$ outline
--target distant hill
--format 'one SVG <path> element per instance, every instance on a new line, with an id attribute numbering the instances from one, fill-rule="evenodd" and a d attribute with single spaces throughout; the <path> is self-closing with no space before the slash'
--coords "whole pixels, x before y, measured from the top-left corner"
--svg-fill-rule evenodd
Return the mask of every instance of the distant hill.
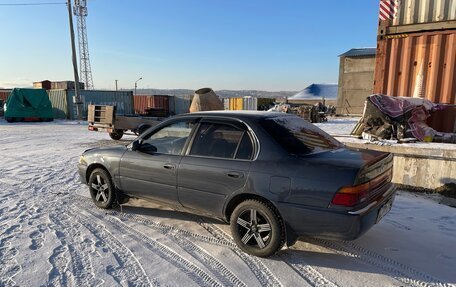
<path id="1" fill-rule="evenodd" d="M 297 93 L 296 91 L 280 91 L 276 92 L 253 90 L 215 90 L 216 94 L 220 97 L 224 98 L 239 97 L 249 96 L 261 98 L 281 98 L 290 97 Z M 178 96 L 180 97 L 193 95 L 194 90 L 186 89 L 137 89 L 137 95 L 163 95 Z"/>

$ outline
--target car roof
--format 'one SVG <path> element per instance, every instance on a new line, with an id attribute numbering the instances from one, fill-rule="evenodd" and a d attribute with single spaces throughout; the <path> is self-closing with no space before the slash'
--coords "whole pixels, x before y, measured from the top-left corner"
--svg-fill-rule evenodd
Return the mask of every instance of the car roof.
<path id="1" fill-rule="evenodd" d="M 192 116 L 211 117 L 213 116 L 218 117 L 228 117 L 242 119 L 253 119 L 268 118 L 275 117 L 292 116 L 289 114 L 279 112 L 257 111 L 249 111 L 241 110 L 237 111 L 227 110 L 218 110 L 216 111 L 206 111 L 190 113 L 184 114 L 179 116 Z"/>

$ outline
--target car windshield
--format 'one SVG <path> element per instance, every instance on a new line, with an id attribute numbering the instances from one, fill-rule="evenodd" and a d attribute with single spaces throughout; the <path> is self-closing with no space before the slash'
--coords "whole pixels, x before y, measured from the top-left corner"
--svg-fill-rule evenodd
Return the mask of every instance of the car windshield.
<path id="1" fill-rule="evenodd" d="M 305 155 L 311 153 L 335 149 L 342 147 L 343 145 L 335 139 L 317 127 L 301 118 L 292 116 L 286 116 L 284 117 L 275 117 L 263 119 L 260 124 L 288 153 L 296 155 Z"/>

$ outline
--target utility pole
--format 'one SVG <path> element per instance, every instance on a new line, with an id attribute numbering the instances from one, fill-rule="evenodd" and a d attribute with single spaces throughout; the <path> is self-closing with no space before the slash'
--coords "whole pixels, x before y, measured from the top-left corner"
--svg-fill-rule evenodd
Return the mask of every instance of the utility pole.
<path id="1" fill-rule="evenodd" d="M 82 120 L 82 104 L 80 94 L 79 79 L 76 54 L 75 42 L 75 38 L 73 26 L 73 22 L 71 4 L 71 0 L 68 0 L 67 3 L 69 19 L 70 33 L 71 44 L 72 52 L 72 59 L 74 76 L 75 84 L 75 95 L 73 98 L 73 103 L 76 104 L 76 108 L 77 116 L 78 120 Z"/>

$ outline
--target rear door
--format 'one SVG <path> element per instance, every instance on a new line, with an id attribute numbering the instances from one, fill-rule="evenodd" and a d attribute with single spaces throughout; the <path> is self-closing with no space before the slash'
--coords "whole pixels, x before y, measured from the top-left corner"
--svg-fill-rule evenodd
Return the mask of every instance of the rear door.
<path id="1" fill-rule="evenodd" d="M 201 210 L 215 215 L 220 216 L 226 198 L 232 193 L 243 190 L 247 180 L 252 158 L 254 157 L 255 151 L 255 147 L 252 134 L 248 130 L 247 126 L 239 122 L 228 120 L 223 121 L 219 120 L 202 120 L 194 137 L 192 145 L 188 149 L 187 155 L 183 156 L 179 166 L 178 175 L 178 194 L 180 203 L 186 207 Z"/>
<path id="2" fill-rule="evenodd" d="M 124 192 L 131 195 L 148 198 L 171 203 L 178 204 L 177 189 L 177 169 L 182 156 L 182 152 L 190 136 L 195 120 L 193 119 L 182 119 L 171 123 L 156 131 L 153 131 L 143 137 L 142 142 L 139 149 L 134 151 L 130 149 L 126 151 L 121 160 L 120 167 L 120 175 L 121 187 Z"/>

